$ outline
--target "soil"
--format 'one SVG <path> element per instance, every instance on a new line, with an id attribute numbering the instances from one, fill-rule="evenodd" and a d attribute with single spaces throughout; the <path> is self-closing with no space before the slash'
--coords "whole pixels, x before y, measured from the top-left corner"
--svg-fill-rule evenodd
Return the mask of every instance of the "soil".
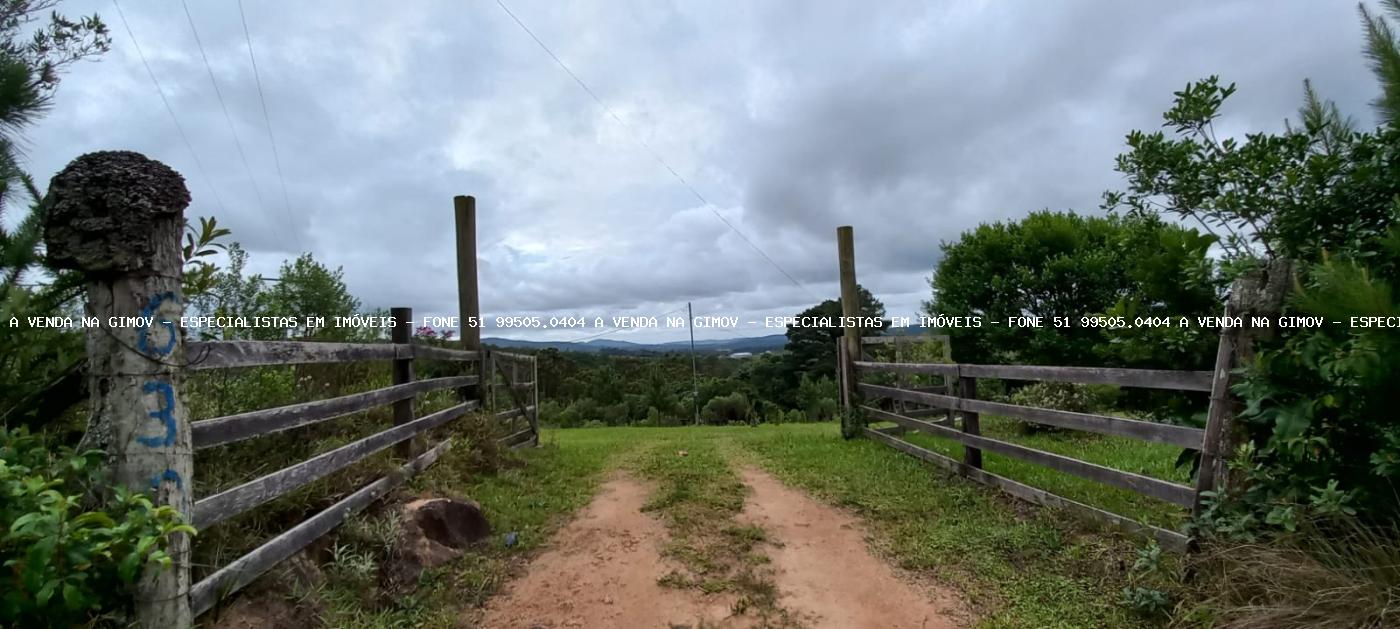
<path id="1" fill-rule="evenodd" d="M 673 569 L 661 556 L 661 546 L 667 538 L 665 526 L 641 510 L 651 490 L 647 486 L 628 477 L 617 477 L 605 483 L 599 495 L 574 521 L 557 534 L 550 547 L 531 562 L 525 575 L 512 583 L 507 592 L 492 599 L 479 623 L 480 627 L 534 629 L 538 628 L 597 627 L 656 628 L 715 626 L 730 616 L 729 601 L 658 585 L 658 580 Z"/>
<path id="2" fill-rule="evenodd" d="M 968 625 L 969 617 L 959 598 L 948 590 L 896 572 L 889 564 L 871 554 L 862 524 L 850 514 L 821 503 L 780 483 L 765 472 L 748 468 L 740 474 L 752 491 L 741 518 L 764 529 L 775 544 L 763 548 L 776 570 L 774 578 L 780 592 L 779 605 L 793 613 L 804 626 L 815 628 L 839 628 L 874 627 L 897 629 L 914 628 L 941 629 Z"/>
<path id="3" fill-rule="evenodd" d="M 621 475 L 605 483 L 598 497 L 529 564 L 526 574 L 513 582 L 503 594 L 493 598 L 477 621 L 478 626 L 531 629 L 585 627 L 663 628 L 752 626 L 753 619 L 732 616 L 730 598 L 662 586 L 657 581 L 674 568 L 660 553 L 667 538 L 665 527 L 641 510 L 650 491 L 646 485 Z M 779 592 L 779 606 L 803 626 L 815 628 L 945 628 L 966 626 L 971 619 L 960 599 L 948 590 L 899 572 L 871 553 L 861 523 L 850 514 L 815 501 L 757 469 L 746 469 L 741 476 L 752 492 L 740 519 L 765 529 L 769 541 L 761 549 L 772 560 L 773 576 Z"/>

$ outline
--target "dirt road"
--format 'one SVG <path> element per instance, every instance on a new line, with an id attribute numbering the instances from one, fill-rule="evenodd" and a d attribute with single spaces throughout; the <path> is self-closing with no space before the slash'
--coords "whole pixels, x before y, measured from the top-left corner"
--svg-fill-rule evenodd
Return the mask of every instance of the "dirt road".
<path id="1" fill-rule="evenodd" d="M 694 627 L 751 627 L 757 620 L 731 612 L 732 597 L 662 586 L 657 582 L 672 569 L 661 552 L 667 539 L 666 528 L 643 511 L 649 487 L 624 475 L 607 482 L 595 500 L 555 537 L 549 548 L 531 562 L 525 575 L 509 585 L 506 592 L 492 600 L 478 622 L 481 627 L 538 628 L 591 627 L 661 628 Z M 751 492 L 740 520 L 763 528 L 768 534 L 763 550 L 772 562 L 772 577 L 779 591 L 779 604 L 799 625 L 816 628 L 943 628 L 963 626 L 967 617 L 958 598 L 951 592 L 905 578 L 870 552 L 860 522 L 842 511 L 820 503 L 783 485 L 763 471 L 747 468 L 741 475 Z"/>

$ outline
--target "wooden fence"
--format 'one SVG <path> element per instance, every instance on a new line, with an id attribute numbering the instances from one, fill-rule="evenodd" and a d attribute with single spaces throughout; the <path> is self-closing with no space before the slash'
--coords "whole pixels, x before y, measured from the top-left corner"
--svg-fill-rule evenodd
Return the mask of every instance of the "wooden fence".
<path id="1" fill-rule="evenodd" d="M 1133 492 L 1199 512 L 1202 492 L 1216 489 L 1216 478 L 1223 478 L 1219 456 L 1229 432 L 1232 403 L 1228 395 L 1229 376 L 1240 340 L 1232 327 L 1222 332 L 1214 371 L 1191 371 L 1049 366 L 881 362 L 869 361 L 859 337 L 853 338 L 849 334 L 838 342 L 838 372 L 843 408 L 869 420 L 894 422 L 895 430 L 858 427 L 862 435 L 947 470 L 1037 504 L 1059 508 L 1157 540 L 1164 548 L 1183 551 L 1191 542 L 1186 535 L 1070 499 L 984 470 L 981 452 L 988 451 Z M 989 378 L 1010 380 L 1093 384 L 1210 393 L 1210 405 L 1205 429 L 1109 416 L 1019 405 L 978 399 L 977 380 Z M 1171 445 L 1202 452 L 1197 483 L 1186 485 L 1109 467 L 981 435 L 979 418 L 983 413 L 1057 427 Z M 912 430 L 960 443 L 964 453 L 961 461 L 910 443 L 894 433 Z M 838 230 L 843 292 L 855 283 L 853 235 L 849 227 Z M 931 387 L 908 387 L 902 377 L 911 374 L 942 376 L 944 384 Z M 895 387 L 866 381 L 874 374 L 895 374 Z M 858 316 L 854 301 L 843 300 L 844 316 Z M 942 420 L 929 420 L 929 415 L 943 415 Z M 892 401 L 882 409 L 878 400 Z"/>
<path id="2" fill-rule="evenodd" d="M 397 307 L 393 314 L 400 321 L 392 344 L 220 341 L 190 343 L 188 350 L 190 370 L 262 366 L 392 360 L 394 378 L 392 386 L 338 397 L 193 422 L 191 428 L 194 449 L 214 447 L 307 426 L 386 405 L 393 405 L 393 427 L 194 502 L 192 514 L 195 527 L 201 530 L 248 511 L 395 445 L 408 462 L 394 473 L 378 479 L 216 571 L 189 588 L 191 612 L 197 616 L 321 536 L 437 460 L 452 446 L 451 437 L 425 447 L 416 443 L 431 430 L 448 424 L 481 407 L 484 398 L 506 433 L 497 442 L 509 448 L 538 443 L 535 382 L 518 379 L 522 364 L 534 373 L 534 357 L 490 350 L 468 351 L 413 343 L 406 338 L 411 310 Z M 461 375 L 414 380 L 413 361 L 422 359 L 481 364 L 480 373 L 491 374 L 483 388 L 481 375 Z M 440 389 L 461 391 L 461 401 L 449 408 L 416 418 L 413 397 Z M 507 389 L 515 404 L 496 414 L 493 403 L 498 389 Z M 466 399 L 473 389 L 481 389 L 480 399 Z"/>
<path id="3" fill-rule="evenodd" d="M 461 337 L 459 349 L 414 342 L 411 309 L 393 308 L 395 323 L 389 343 L 324 343 L 289 340 L 188 342 L 180 322 L 183 312 L 181 239 L 189 194 L 180 175 L 163 164 L 133 152 L 111 151 L 81 155 L 50 181 L 45 229 L 47 252 L 54 266 L 81 271 L 88 279 L 85 309 L 86 369 L 92 409 L 84 446 L 104 449 L 113 480 L 134 490 L 152 492 L 154 503 L 175 508 L 199 529 L 216 525 L 391 448 L 407 462 L 191 585 L 191 538 L 176 533 L 169 541 L 170 568 L 148 565 L 139 580 L 134 603 L 137 622 L 144 627 L 189 627 L 197 616 L 439 459 L 452 446 L 451 439 L 424 444 L 431 431 L 475 411 L 489 411 L 499 423 L 502 446 L 517 447 L 539 443 L 535 358 L 481 347 L 475 232 L 475 199 L 465 196 L 454 197 Z M 183 388 L 189 373 L 199 370 L 388 360 L 392 366 L 391 386 L 327 399 L 190 422 Z M 194 451 L 298 429 L 390 404 L 393 426 L 242 484 L 194 501 Z M 418 417 L 414 411 L 414 397 L 442 389 L 458 391 L 456 405 Z M 461 362 L 459 374 L 415 380 L 415 360 Z"/>

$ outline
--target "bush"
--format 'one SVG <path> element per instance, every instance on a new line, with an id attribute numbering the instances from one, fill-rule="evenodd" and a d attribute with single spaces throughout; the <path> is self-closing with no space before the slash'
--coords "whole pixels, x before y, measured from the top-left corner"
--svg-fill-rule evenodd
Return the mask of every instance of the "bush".
<path id="1" fill-rule="evenodd" d="M 1018 405 L 1084 413 L 1096 411 L 1099 406 L 1093 391 L 1085 385 L 1054 382 L 1038 382 L 1018 389 L 1009 396 L 1010 403 Z M 1062 428 L 1026 421 L 1018 422 L 1019 429 L 1025 434 L 1056 432 L 1063 432 Z"/>
<path id="2" fill-rule="evenodd" d="M 1400 336 L 1388 329 L 1341 326 L 1324 326 L 1295 331 L 1291 336 L 1260 351 L 1255 361 L 1246 365 L 1232 391 L 1247 403 L 1237 419 L 1248 437 L 1233 454 L 1231 483 L 1222 495 L 1212 497 L 1211 508 L 1199 522 L 1204 532 L 1215 532 L 1250 541 L 1255 528 L 1291 532 L 1308 516 L 1355 515 L 1370 523 L 1393 522 L 1400 511 L 1400 422 L 1393 411 L 1400 403 Z M 1390 232 L 1385 253 L 1369 256 L 1366 267 L 1352 260 L 1331 259 L 1299 271 L 1299 288 L 1288 302 L 1292 312 L 1340 321 L 1355 316 L 1393 316 L 1400 308 L 1394 287 L 1400 286 L 1400 228 Z"/>
<path id="3" fill-rule="evenodd" d="M 731 394 L 712 398 L 705 405 L 702 410 L 702 417 L 707 424 L 725 425 L 734 422 L 747 422 L 752 411 L 752 407 L 747 396 L 740 392 L 736 392 Z"/>
<path id="4" fill-rule="evenodd" d="M 170 536 L 176 533 L 194 534 L 194 528 L 182 523 L 178 511 L 168 506 L 154 506 L 148 496 L 118 488 L 108 493 L 102 481 L 103 454 L 99 451 L 78 452 L 64 447 L 51 454 L 41 439 L 25 431 L 0 428 L 0 536 L 0 563 L 8 574 L 0 605 L 0 625 L 64 627 L 122 621 L 129 615 L 136 582 L 148 565 L 170 566 L 172 560 L 166 553 Z M 107 492 L 111 497 L 96 505 L 84 497 Z"/>

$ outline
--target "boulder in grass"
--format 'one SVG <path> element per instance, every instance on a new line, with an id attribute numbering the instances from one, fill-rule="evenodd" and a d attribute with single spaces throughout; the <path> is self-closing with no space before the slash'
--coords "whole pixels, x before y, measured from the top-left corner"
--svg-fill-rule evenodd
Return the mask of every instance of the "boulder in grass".
<path id="1" fill-rule="evenodd" d="M 444 564 L 460 556 L 465 548 L 490 536 L 491 529 L 479 505 L 474 502 L 443 498 L 416 499 L 401 508 L 401 529 L 392 559 L 385 565 L 386 589 L 394 591 L 416 582 L 422 571 Z"/>

